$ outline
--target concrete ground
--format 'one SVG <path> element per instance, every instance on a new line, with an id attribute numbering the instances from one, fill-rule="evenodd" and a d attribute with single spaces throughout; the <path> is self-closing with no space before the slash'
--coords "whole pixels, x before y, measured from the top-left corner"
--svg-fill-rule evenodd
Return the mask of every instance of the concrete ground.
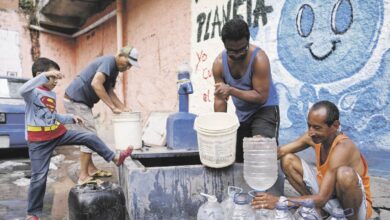
<path id="1" fill-rule="evenodd" d="M 77 179 L 78 167 L 79 167 L 78 160 L 79 153 L 78 149 L 72 146 L 64 146 L 56 149 L 56 155 L 52 160 L 53 164 L 49 174 L 44 204 L 44 211 L 42 219 L 63 220 L 68 219 L 68 194 L 70 189 L 74 186 Z M 25 218 L 25 212 L 27 204 L 27 195 L 30 172 L 29 164 L 29 159 L 20 159 L 16 160 L 6 160 L 0 161 L 0 220 L 20 220 Z M 383 178 L 371 176 L 371 189 L 373 196 L 373 206 L 376 212 L 372 219 L 390 219 L 390 180 Z M 114 173 L 113 177 L 102 179 L 117 183 L 117 178 L 116 167 L 111 163 L 106 163 L 103 159 L 96 155 L 94 160 L 98 167 L 112 171 Z M 286 181 L 286 187 L 285 191 L 286 195 L 295 195 L 296 193 Z"/>
<path id="2" fill-rule="evenodd" d="M 71 188 L 75 186 L 79 165 L 78 161 L 79 155 L 79 149 L 71 146 L 56 147 L 56 155 L 52 159 L 51 169 L 49 171 L 46 192 L 44 200 L 43 220 L 64 220 L 68 219 L 68 194 Z M 25 219 L 27 204 L 27 197 L 30 172 L 30 163 L 29 159 L 18 159 L 14 160 L 0 160 L 0 220 L 20 220 Z M 117 177 L 114 166 L 107 163 L 98 156 L 94 156 L 94 161 L 98 164 L 100 168 L 106 169 L 114 172 L 114 176 L 110 178 L 102 178 L 102 180 L 107 180 L 113 182 L 117 182 Z"/>

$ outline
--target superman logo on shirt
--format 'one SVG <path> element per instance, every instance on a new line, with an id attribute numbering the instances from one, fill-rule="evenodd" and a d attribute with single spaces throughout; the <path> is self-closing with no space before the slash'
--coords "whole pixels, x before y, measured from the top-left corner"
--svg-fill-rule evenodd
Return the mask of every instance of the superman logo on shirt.
<path id="1" fill-rule="evenodd" d="M 40 100 L 45 106 L 46 107 L 52 112 L 54 112 L 55 111 L 56 103 L 54 99 L 50 97 L 44 96 L 40 98 Z"/>

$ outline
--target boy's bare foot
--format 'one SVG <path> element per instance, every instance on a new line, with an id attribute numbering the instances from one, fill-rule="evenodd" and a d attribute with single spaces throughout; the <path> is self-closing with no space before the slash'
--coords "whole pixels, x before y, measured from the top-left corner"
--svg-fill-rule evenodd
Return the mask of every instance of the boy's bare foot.
<path id="1" fill-rule="evenodd" d="M 118 167 L 122 165 L 125 159 L 130 156 L 133 150 L 134 149 L 130 146 L 125 150 L 120 152 L 120 154 L 118 158 L 113 160 L 115 161 L 114 162 Z"/>

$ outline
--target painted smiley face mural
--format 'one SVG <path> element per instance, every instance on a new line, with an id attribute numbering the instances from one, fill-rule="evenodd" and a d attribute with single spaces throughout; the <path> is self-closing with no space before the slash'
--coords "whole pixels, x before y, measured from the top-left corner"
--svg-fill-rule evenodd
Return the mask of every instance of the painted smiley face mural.
<path id="1" fill-rule="evenodd" d="M 370 58 L 378 40 L 379 33 L 383 20 L 383 2 L 376 0 L 289 0 L 283 5 L 282 14 L 278 28 L 278 42 L 277 49 L 281 62 L 291 75 L 301 81 L 312 84 L 329 83 L 337 81 L 351 76 L 358 72 L 366 63 Z"/>

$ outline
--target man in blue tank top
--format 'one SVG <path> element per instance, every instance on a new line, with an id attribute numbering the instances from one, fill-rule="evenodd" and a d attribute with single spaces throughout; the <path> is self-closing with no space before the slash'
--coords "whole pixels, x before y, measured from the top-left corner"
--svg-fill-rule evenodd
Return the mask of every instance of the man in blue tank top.
<path id="1" fill-rule="evenodd" d="M 239 18 L 234 18 L 226 23 L 223 27 L 222 32 L 222 39 L 226 50 L 219 54 L 215 60 L 212 67 L 215 83 L 215 94 L 214 110 L 217 112 L 227 112 L 227 100 L 231 96 L 236 109 L 236 113 L 240 122 L 240 126 L 238 130 L 237 139 L 236 162 L 243 162 L 243 155 L 242 142 L 244 137 L 260 136 L 278 139 L 279 119 L 278 98 L 275 86 L 272 80 L 269 61 L 265 52 L 256 46 L 249 43 L 249 28 L 245 21 Z"/>
<path id="2" fill-rule="evenodd" d="M 279 102 L 276 90 L 271 76 L 269 60 L 265 52 L 256 46 L 249 43 L 249 29 L 247 23 L 243 20 L 239 18 L 234 18 L 223 25 L 222 33 L 222 40 L 226 50 L 222 51 L 214 61 L 212 69 L 215 82 L 215 88 L 214 111 L 219 112 L 227 112 L 227 100 L 231 97 L 236 109 L 236 114 L 240 122 L 240 126 L 237 133 L 236 156 L 236 162 L 243 162 L 243 137 L 261 136 L 271 138 L 275 137 L 278 142 L 278 137 L 279 123 L 280 119 L 278 106 Z M 280 172 L 279 178 L 277 183 L 278 189 L 282 193 L 283 187 L 282 173 Z"/>
<path id="3" fill-rule="evenodd" d="M 66 89 L 64 99 L 64 106 L 67 113 L 79 115 L 84 119 L 84 126 L 74 126 L 73 128 L 77 130 L 85 130 L 96 133 L 94 118 L 92 114 L 92 109 L 94 105 L 101 100 L 109 107 L 114 114 L 118 114 L 130 111 L 118 97 L 114 91 L 114 89 L 119 72 L 123 72 L 134 66 L 138 67 L 138 53 L 137 49 L 129 45 L 121 49 L 122 50 L 115 56 L 111 55 L 98 57 L 86 66 L 76 77 Z M 92 160 L 92 150 L 84 146 L 80 146 L 80 171 L 78 183 L 82 184 L 99 177 L 108 177 L 112 175 L 110 172 L 96 168 Z"/>

